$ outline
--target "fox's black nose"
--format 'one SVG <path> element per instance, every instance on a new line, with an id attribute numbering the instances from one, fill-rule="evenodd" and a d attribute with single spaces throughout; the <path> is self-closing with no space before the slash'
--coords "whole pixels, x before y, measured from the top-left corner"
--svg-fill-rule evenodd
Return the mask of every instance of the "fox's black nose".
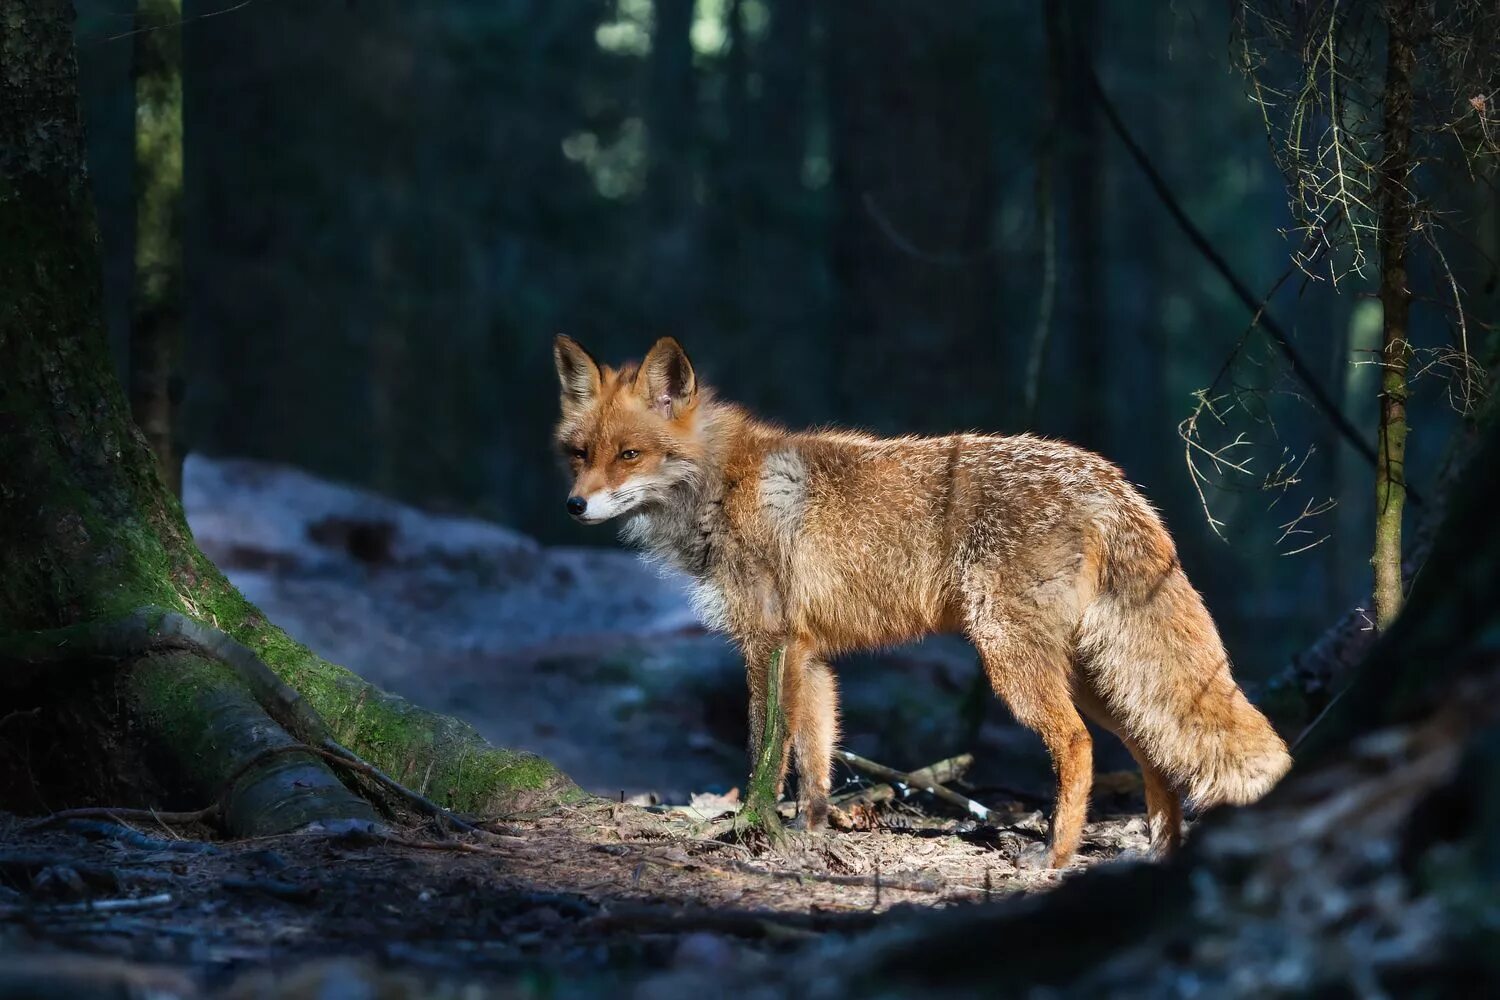
<path id="1" fill-rule="evenodd" d="M 582 496 L 572 496 L 566 500 L 566 508 L 569 514 L 575 516 L 581 516 L 585 511 L 587 507 L 587 501 Z"/>

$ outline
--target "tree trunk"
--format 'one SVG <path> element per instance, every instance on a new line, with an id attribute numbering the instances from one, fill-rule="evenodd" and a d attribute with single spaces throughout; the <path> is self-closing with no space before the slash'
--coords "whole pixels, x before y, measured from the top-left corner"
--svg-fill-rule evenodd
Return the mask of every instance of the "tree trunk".
<path id="1" fill-rule="evenodd" d="M 181 0 L 140 0 L 136 11 L 134 36 L 136 203 L 135 283 L 133 288 L 129 345 L 129 393 L 132 414 L 153 452 L 162 478 L 173 495 L 181 495 L 182 453 L 178 436 L 177 406 L 181 396 L 180 356 L 183 320 L 180 207 L 182 186 Z"/>
<path id="2" fill-rule="evenodd" d="M 990 125 L 990 87 L 985 73 L 994 52 L 984 31 L 986 7 L 974 0 L 926 6 L 890 0 L 864 4 L 832 4 L 823 6 L 834 207 L 831 270 L 837 284 L 835 335 L 841 418 L 888 430 L 929 431 L 992 424 L 1000 415 L 993 400 L 996 381 L 1014 384 L 1012 350 L 998 342 L 993 230 L 997 186 Z"/>
<path id="3" fill-rule="evenodd" d="M 109 365 L 102 322 L 98 241 L 84 165 L 69 3 L 64 0 L 0 0 L 0 222 L 0 456 L 0 686 L 66 707 L 102 659 L 126 717 L 114 738 L 93 732 L 95 768 L 111 764 L 115 748 L 143 737 L 200 801 L 227 796 L 224 818 L 233 834 L 263 834 L 321 821 L 374 819 L 374 812 L 312 754 L 264 752 L 306 733 L 288 733 L 287 704 L 270 704 L 245 681 L 243 661 L 266 665 L 296 690 L 339 741 L 397 778 L 416 777 L 431 797 L 462 811 L 492 813 L 577 794 L 570 782 L 539 757 L 490 747 L 463 723 L 421 711 L 309 653 L 271 624 L 234 589 L 194 545 L 176 498 L 166 490 Z M 169 615 L 142 607 L 184 613 L 224 639 L 181 644 L 162 632 Z M 81 638 L 111 637 L 89 649 Z M 67 713 L 55 710 L 46 721 L 60 724 Z"/>
<path id="4" fill-rule="evenodd" d="M 1070 434 L 1075 443 L 1109 453 L 1109 387 L 1106 373 L 1110 370 L 1112 349 L 1108 336 L 1107 286 L 1102 237 L 1106 231 L 1103 192 L 1103 150 L 1098 105 L 1089 87 L 1090 71 L 1099 45 L 1101 22 L 1098 0 L 1072 0 L 1064 20 L 1064 64 L 1062 104 L 1067 126 L 1064 136 L 1063 175 L 1066 199 L 1064 241 L 1068 266 L 1064 269 L 1066 300 L 1074 304 L 1070 315 L 1073 351 L 1067 362 L 1071 376 L 1069 398 L 1073 416 Z"/>
<path id="5" fill-rule="evenodd" d="M 652 39 L 647 98 L 649 157 L 646 199 L 654 222 L 659 225 L 674 223 L 691 199 L 690 182 L 695 90 L 690 33 L 693 15 L 693 0 L 659 0 L 654 6 L 655 22 Z"/>
<path id="6" fill-rule="evenodd" d="M 1413 34 L 1416 5 L 1412 0 L 1399 0 L 1387 6 L 1387 57 L 1384 102 L 1384 150 L 1380 168 L 1379 191 L 1381 274 L 1380 297 L 1383 308 L 1381 352 L 1382 378 L 1377 446 L 1375 532 L 1373 557 L 1376 624 L 1381 631 L 1389 627 L 1402 606 L 1402 518 L 1405 502 L 1405 456 L 1407 433 L 1408 366 L 1410 355 L 1408 324 L 1410 299 L 1406 263 L 1407 247 L 1414 220 L 1413 194 L 1409 188 L 1412 166 L 1411 148 L 1415 57 Z"/>
<path id="7" fill-rule="evenodd" d="M 694 12 L 693 0 L 659 0 L 653 5 L 654 19 L 645 108 L 648 162 L 644 200 L 647 248 L 638 261 L 644 269 L 639 278 L 645 291 L 645 317 L 647 325 L 664 330 L 679 315 L 691 314 L 702 290 L 690 280 L 699 248 L 694 206 L 696 113 L 696 80 L 690 31 Z"/>
<path id="8" fill-rule="evenodd" d="M 1056 192 L 1057 152 L 1061 121 L 1061 95 L 1064 84 L 1064 45 L 1060 9 L 1053 0 L 1042 0 L 1041 6 L 1046 54 L 1045 102 L 1041 105 L 1044 118 L 1037 147 L 1035 196 L 1042 260 L 1037 312 L 1028 352 L 1022 391 L 1021 428 L 1036 431 L 1042 376 L 1053 330 L 1057 283 Z"/>

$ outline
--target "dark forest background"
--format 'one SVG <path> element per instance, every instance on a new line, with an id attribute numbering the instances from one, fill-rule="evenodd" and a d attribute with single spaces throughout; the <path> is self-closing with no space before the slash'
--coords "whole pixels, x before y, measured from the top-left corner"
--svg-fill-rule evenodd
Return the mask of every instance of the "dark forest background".
<path id="1" fill-rule="evenodd" d="M 1373 487 L 1369 467 L 1304 399 L 1243 305 L 1177 227 L 1107 122 L 1087 83 L 1091 68 L 1186 212 L 1251 289 L 1272 293 L 1266 306 L 1361 434 L 1374 440 L 1376 372 L 1365 353 L 1379 340 L 1380 308 L 1364 291 L 1290 275 L 1287 194 L 1236 58 L 1231 5 L 1021 0 L 819 3 L 796 0 L 252 0 L 183 4 L 181 209 L 185 322 L 181 435 L 187 450 L 279 460 L 432 508 L 478 513 L 554 543 L 609 544 L 562 517 L 562 487 L 547 436 L 557 408 L 551 337 L 566 331 L 607 361 L 638 355 L 659 334 L 681 338 L 706 381 L 774 420 L 858 424 L 883 432 L 1032 431 L 1074 440 L 1111 456 L 1160 506 L 1244 673 L 1263 675 L 1368 592 Z M 114 346 L 124 369 L 136 254 L 133 2 L 79 0 L 78 38 Z M 1205 496 L 1226 537 L 1213 532 L 1186 464 L 1178 426 L 1250 332 L 1227 377 L 1259 401 L 1229 416 L 1220 436 L 1248 435 L 1252 471 Z M 1455 419 L 1440 378 L 1416 380 L 1410 482 L 1430 480 Z M 1474 206 L 1448 256 L 1470 290 L 1490 297 L 1500 225 L 1492 203 Z M 1449 325 L 1417 304 L 1415 341 L 1444 342 Z M 1047 344 L 1033 407 L 1027 399 L 1027 365 L 1039 339 Z M 1285 533 L 1299 510 L 1337 504 Z"/>

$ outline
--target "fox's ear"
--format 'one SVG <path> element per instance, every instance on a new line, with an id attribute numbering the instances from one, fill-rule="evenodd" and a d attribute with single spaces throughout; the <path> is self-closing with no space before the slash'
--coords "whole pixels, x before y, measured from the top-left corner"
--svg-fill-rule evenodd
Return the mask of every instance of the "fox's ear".
<path id="1" fill-rule="evenodd" d="M 673 337 L 663 337 L 657 341 L 641 363 L 638 378 L 638 386 L 653 411 L 667 420 L 680 414 L 693 403 L 697 388 L 695 375 L 691 364 L 681 345 Z"/>
<path id="2" fill-rule="evenodd" d="M 593 359 L 576 341 L 565 335 L 557 335 L 554 347 L 554 357 L 561 388 L 564 405 L 584 405 L 593 400 L 600 390 L 601 382 L 599 368 Z"/>

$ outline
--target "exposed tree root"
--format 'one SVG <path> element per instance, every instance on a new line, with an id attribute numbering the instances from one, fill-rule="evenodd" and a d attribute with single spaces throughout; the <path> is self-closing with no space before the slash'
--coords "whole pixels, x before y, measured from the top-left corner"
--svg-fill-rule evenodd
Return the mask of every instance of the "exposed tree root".
<path id="1" fill-rule="evenodd" d="M 197 810 L 169 812 L 105 807 L 67 811 L 45 818 L 42 824 L 68 818 L 131 819 L 163 825 L 214 821 L 232 832 L 239 832 L 232 807 L 238 782 L 268 758 L 284 754 L 301 754 L 365 777 L 406 804 L 454 831 L 479 835 L 486 831 L 395 779 L 335 739 L 331 729 L 300 693 L 271 670 L 252 650 L 220 630 L 170 610 L 147 607 L 123 619 L 0 638 L 0 663 L 7 686 L 23 687 L 64 663 L 130 664 L 155 656 L 190 654 L 227 666 L 277 725 L 296 738 L 251 753 L 238 762 L 220 784 L 215 803 Z"/>
<path id="2" fill-rule="evenodd" d="M 218 801 L 202 808 L 188 811 L 168 811 L 149 809 L 110 807 L 92 807 L 64 810 L 39 819 L 29 824 L 27 829 L 41 829 L 74 819 L 104 819 L 118 822 L 126 820 L 154 823 L 163 827 L 206 822 L 224 823 L 226 801 L 239 778 L 247 771 L 267 758 L 288 753 L 307 753 L 371 779 L 383 788 L 396 794 L 405 801 L 457 831 L 480 835 L 490 835 L 492 831 L 479 828 L 401 784 L 330 739 L 326 749 L 298 743 L 269 748 L 246 761 L 227 781 Z"/>

